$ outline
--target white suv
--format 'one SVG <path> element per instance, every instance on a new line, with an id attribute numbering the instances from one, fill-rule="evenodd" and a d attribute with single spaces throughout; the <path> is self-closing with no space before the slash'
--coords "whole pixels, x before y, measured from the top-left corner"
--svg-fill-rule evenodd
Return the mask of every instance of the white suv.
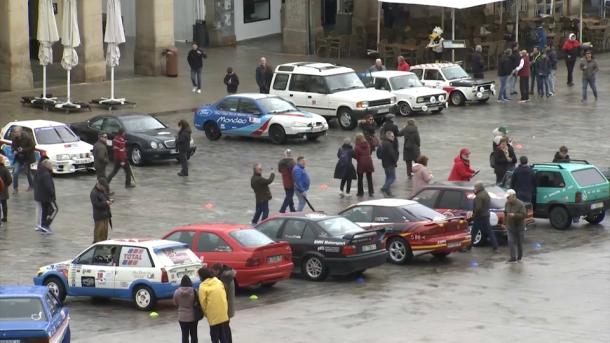
<path id="1" fill-rule="evenodd" d="M 358 119 L 368 114 L 373 115 L 379 123 L 383 121 L 385 114 L 389 113 L 397 98 L 389 92 L 383 90 L 367 89 L 353 69 L 326 63 L 297 62 L 280 65 L 276 68 L 273 79 L 270 93 L 280 96 L 290 101 L 301 109 L 319 114 L 328 118 L 337 118 L 340 126 L 347 131 L 356 128 Z"/>

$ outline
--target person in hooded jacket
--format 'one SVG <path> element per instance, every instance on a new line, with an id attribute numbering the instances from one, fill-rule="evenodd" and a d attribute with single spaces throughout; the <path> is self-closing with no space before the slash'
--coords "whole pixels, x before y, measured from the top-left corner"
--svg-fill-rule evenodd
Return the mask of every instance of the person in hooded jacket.
<path id="1" fill-rule="evenodd" d="M 371 155 L 369 143 L 366 140 L 363 134 L 360 133 L 356 135 L 355 143 L 356 141 L 354 158 L 356 159 L 357 163 L 357 168 L 358 187 L 357 196 L 360 197 L 364 195 L 363 178 L 366 174 L 367 182 L 367 186 L 368 192 L 371 197 L 374 195 L 374 191 L 372 178 L 372 174 L 374 171 L 374 167 Z"/>
<path id="2" fill-rule="evenodd" d="M 289 208 L 290 212 L 295 212 L 295 208 L 293 199 L 294 197 L 294 182 L 292 174 L 295 165 L 295 161 L 292 157 L 292 152 L 289 148 L 284 151 L 284 158 L 279 161 L 278 166 L 278 172 L 281 173 L 283 186 L 285 190 L 285 197 L 279 211 L 281 213 L 285 213 L 286 209 Z"/>
<path id="3" fill-rule="evenodd" d="M 494 152 L 494 172 L 496 175 L 496 183 L 500 185 L 503 181 L 507 172 L 513 168 L 516 163 L 516 156 L 513 149 L 509 148 L 508 139 L 503 137 Z"/>
<path id="4" fill-rule="evenodd" d="M 182 119 L 178 122 L 179 130 L 175 143 L 178 151 L 179 160 L 181 165 L 181 171 L 176 175 L 181 176 L 188 176 L 188 161 L 190 152 L 191 130 L 190 126 L 187 121 Z"/>
<path id="5" fill-rule="evenodd" d="M 532 167 L 528 165 L 528 158 L 525 156 L 521 156 L 519 159 L 520 163 L 518 167 L 513 171 L 511 179 L 511 188 L 515 190 L 517 198 L 523 202 L 532 203 L 536 190 L 535 172 Z"/>
<path id="6" fill-rule="evenodd" d="M 470 181 L 471 179 L 477 172 L 470 167 L 470 150 L 466 148 L 462 148 L 459 153 L 454 159 L 454 163 L 448 178 L 448 181 Z"/>
<path id="7" fill-rule="evenodd" d="M 182 338 L 181 343 L 189 343 L 189 335 L 191 343 L 198 343 L 197 330 L 198 322 L 195 317 L 194 307 L 196 296 L 191 279 L 188 275 L 184 275 L 181 280 L 180 287 L 176 289 L 173 295 L 173 302 L 178 308 L 178 319 L 181 330 Z"/>
<path id="8" fill-rule="evenodd" d="M 421 144 L 419 132 L 414 120 L 409 119 L 406 126 L 401 129 L 398 135 L 404 137 L 403 152 L 403 160 L 405 161 L 407 170 L 407 175 L 410 179 L 413 174 L 412 165 L 418 158 L 420 154 L 420 148 Z"/>
<path id="9" fill-rule="evenodd" d="M 351 144 L 351 138 L 345 138 L 343 144 L 339 149 L 337 153 L 338 160 L 335 167 L 334 174 L 334 178 L 341 180 L 340 185 L 340 197 L 350 196 L 351 184 L 352 180 L 356 180 L 356 170 L 352 164 L 352 160 L 355 156 L 354 150 Z M 345 187 L 345 193 L 343 192 Z"/>
<path id="10" fill-rule="evenodd" d="M 223 80 L 223 81 L 226 86 L 228 95 L 229 94 L 233 94 L 237 93 L 238 88 L 239 84 L 239 79 L 237 75 L 234 71 L 232 67 L 228 67 L 227 70 L 226 74 Z"/>
<path id="11" fill-rule="evenodd" d="M 12 183 L 12 177 L 10 171 L 6 168 L 5 163 L 6 157 L 3 151 L 0 149 L 0 180 L 1 178 L 3 188 L 0 192 L 0 219 L 1 217 L 0 226 L 2 222 L 7 222 L 8 214 L 8 210 L 7 201 L 9 198 L 9 187 Z"/>
<path id="12" fill-rule="evenodd" d="M 258 223 L 259 219 L 263 220 L 267 218 L 269 213 L 269 208 L 268 204 L 272 197 L 269 186 L 274 180 L 275 174 L 271 171 L 269 178 L 264 178 L 262 175 L 262 168 L 261 164 L 256 163 L 253 167 L 253 174 L 251 178 L 251 187 L 255 194 L 256 205 L 255 212 L 254 216 L 252 220 L 252 224 Z"/>
<path id="13" fill-rule="evenodd" d="M 562 47 L 563 52 L 564 50 L 567 72 L 567 86 L 574 86 L 573 79 L 573 72 L 576 61 L 580 53 L 580 49 L 581 45 L 580 43 L 576 38 L 576 34 L 570 32 L 568 40 L 565 41 Z"/>
<path id="14" fill-rule="evenodd" d="M 235 314 L 234 304 L 235 302 L 235 281 L 236 271 L 227 265 L 216 263 L 212 265 L 211 270 L 214 276 L 218 278 L 223 283 L 226 294 L 228 306 L 228 311 L 229 323 L 230 325 L 230 320 Z M 225 328 L 225 332 L 228 342 L 231 343 L 232 341 L 232 333 L 229 324 Z"/>
<path id="15" fill-rule="evenodd" d="M 201 281 L 198 291 L 199 302 L 210 327 L 210 337 L 212 343 L 230 343 L 226 335 L 230 329 L 229 324 L 228 307 L 228 303 L 225 289 L 223 283 L 206 267 L 198 269 L 198 274 Z"/>
<path id="16" fill-rule="evenodd" d="M 420 155 L 416 162 L 413 166 L 413 173 L 414 171 L 413 181 L 412 194 L 414 195 L 427 185 L 432 181 L 433 177 L 432 173 L 428 170 L 428 157 L 424 155 Z"/>

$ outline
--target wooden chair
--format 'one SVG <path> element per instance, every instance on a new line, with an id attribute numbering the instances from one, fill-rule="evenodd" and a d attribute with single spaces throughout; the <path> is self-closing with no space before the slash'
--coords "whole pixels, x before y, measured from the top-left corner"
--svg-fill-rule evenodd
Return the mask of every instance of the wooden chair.
<path id="1" fill-rule="evenodd" d="M 315 45 L 316 51 L 316 55 L 320 57 L 322 57 L 321 52 L 321 50 L 325 50 L 326 52 L 327 57 L 329 53 L 329 43 L 326 36 L 325 37 L 324 32 L 321 32 L 316 35 L 315 41 L 316 47 Z"/>

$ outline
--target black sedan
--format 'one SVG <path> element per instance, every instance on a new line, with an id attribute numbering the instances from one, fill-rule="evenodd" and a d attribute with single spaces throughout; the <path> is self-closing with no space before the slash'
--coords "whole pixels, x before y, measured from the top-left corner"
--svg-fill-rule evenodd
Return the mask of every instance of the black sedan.
<path id="1" fill-rule="evenodd" d="M 329 275 L 340 275 L 359 274 L 370 268 L 382 265 L 388 256 L 381 240 L 383 233 L 383 229 L 376 231 L 367 231 L 345 218 L 316 213 L 305 214 L 300 213 L 296 214 L 283 214 L 269 218 L 256 226 L 257 229 L 276 241 L 286 241 L 291 245 L 294 267 L 309 279 L 315 281 L 322 281 Z"/>
<path id="2" fill-rule="evenodd" d="M 84 122 L 74 123 L 70 125 L 73 131 L 84 141 L 93 144 L 97 141 L 99 133 L 107 133 L 110 142 L 119 129 L 123 128 L 126 134 L 128 150 L 128 156 L 132 164 L 137 165 L 141 165 L 148 161 L 173 159 L 178 157 L 178 153 L 176 149 L 175 139 L 177 135 L 177 131 L 167 126 L 156 118 L 146 113 L 127 113 L 129 114 L 106 115 L 102 115 L 94 117 Z M 195 153 L 196 147 L 193 140 L 191 139 L 189 156 Z"/>

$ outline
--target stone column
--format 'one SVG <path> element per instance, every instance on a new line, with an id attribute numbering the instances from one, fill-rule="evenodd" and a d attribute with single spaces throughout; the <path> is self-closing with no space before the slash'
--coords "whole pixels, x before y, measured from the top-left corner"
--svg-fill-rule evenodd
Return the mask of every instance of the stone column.
<path id="1" fill-rule="evenodd" d="M 211 46 L 230 46 L 236 44 L 235 27 L 235 15 L 234 11 L 235 5 L 235 1 L 230 0 L 226 0 L 218 2 L 215 0 L 205 0 L 206 15 L 205 18 Z"/>
<path id="2" fill-rule="evenodd" d="M 295 53 L 308 54 L 307 49 L 310 40 L 312 49 L 315 54 L 315 37 L 323 31 L 321 24 L 321 0 L 286 0 L 284 4 L 285 18 L 285 23 L 283 29 L 283 48 L 284 52 Z M 308 36 L 308 19 L 310 22 L 311 37 Z"/>
<path id="3" fill-rule="evenodd" d="M 375 46 L 377 31 L 377 22 L 378 6 L 377 1 L 363 0 L 354 0 L 353 4 L 352 21 L 352 35 L 356 35 L 358 32 L 358 27 L 363 28 L 366 33 L 366 36 L 361 38 L 364 40 L 365 46 Z"/>
<path id="4" fill-rule="evenodd" d="M 77 3 L 77 12 L 81 43 L 77 50 L 79 57 L 79 63 L 73 71 L 72 75 L 74 82 L 98 82 L 106 80 L 106 74 L 105 55 L 103 43 L 102 20 L 102 0 L 79 0 Z"/>
<path id="5" fill-rule="evenodd" d="M 175 46 L 174 33 L 174 7 L 173 0 L 136 0 L 136 40 L 134 56 L 134 69 L 136 74 L 153 76 L 162 75 L 165 71 L 164 57 L 162 55 L 163 49 Z M 184 56 L 178 56 L 179 60 L 184 59 Z"/>
<path id="6" fill-rule="evenodd" d="M 33 87 L 33 78 L 30 63 L 29 40 L 28 13 L 28 1 L 0 0 L 0 90 L 11 90 L 28 89 Z"/>

